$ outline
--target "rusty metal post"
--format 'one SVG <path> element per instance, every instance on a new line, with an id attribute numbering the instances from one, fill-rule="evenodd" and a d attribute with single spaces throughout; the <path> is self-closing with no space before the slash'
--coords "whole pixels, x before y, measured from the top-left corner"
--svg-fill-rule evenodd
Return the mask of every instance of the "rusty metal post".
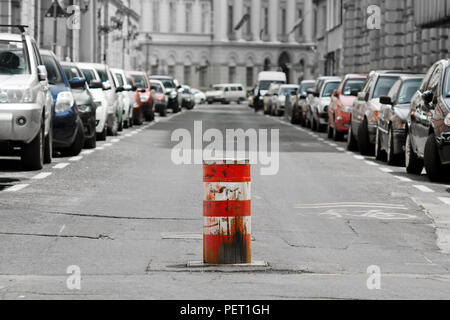
<path id="1" fill-rule="evenodd" d="M 203 207 L 204 207 L 204 234 L 203 238 L 204 250 L 204 264 L 251 264 L 251 184 L 251 167 L 248 160 L 241 161 L 231 160 L 204 160 L 204 185 L 205 195 Z"/>

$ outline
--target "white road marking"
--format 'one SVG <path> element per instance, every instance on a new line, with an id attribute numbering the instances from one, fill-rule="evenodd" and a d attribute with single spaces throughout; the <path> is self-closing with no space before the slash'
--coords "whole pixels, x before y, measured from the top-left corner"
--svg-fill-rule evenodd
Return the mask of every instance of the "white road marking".
<path id="1" fill-rule="evenodd" d="M 59 233 L 60 234 L 63 232 L 66 227 L 66 225 L 63 225 L 60 230 Z"/>
<path id="2" fill-rule="evenodd" d="M 414 185 L 415 188 L 425 193 L 434 193 L 434 191 L 426 186 L 422 185 Z"/>
<path id="3" fill-rule="evenodd" d="M 439 197 L 438 199 L 442 202 L 448 205 L 450 205 L 450 198 L 446 197 Z"/>
<path id="4" fill-rule="evenodd" d="M 14 186 L 13 186 L 4 190 L 4 192 L 9 192 L 7 193 L 13 192 L 17 192 L 24 189 L 30 185 L 28 184 L 19 184 Z"/>
<path id="5" fill-rule="evenodd" d="M 55 169 L 63 169 L 70 165 L 69 163 L 60 163 L 56 165 L 52 168 Z"/>
<path id="6" fill-rule="evenodd" d="M 345 152 L 345 149 L 340 147 L 338 147 L 335 149 L 341 152 Z"/>
<path id="7" fill-rule="evenodd" d="M 394 171 L 392 169 L 386 168 L 380 168 L 381 171 L 387 173 L 393 173 Z"/>
<path id="8" fill-rule="evenodd" d="M 102 146 L 104 147 L 110 147 L 114 144 L 108 143 L 107 143 Z"/>
<path id="9" fill-rule="evenodd" d="M 366 159 L 362 156 L 356 155 L 354 155 L 354 158 L 358 160 L 364 160 Z"/>
<path id="10" fill-rule="evenodd" d="M 42 172 L 44 173 L 39 173 L 39 174 L 33 177 L 32 176 L 32 180 L 41 180 L 46 178 L 52 175 L 52 173 L 50 172 Z"/>
<path id="11" fill-rule="evenodd" d="M 395 177 L 395 178 L 403 182 L 412 182 L 412 180 L 406 177 L 396 176 Z"/>
<path id="12" fill-rule="evenodd" d="M 376 163 L 371 161 L 365 161 L 366 164 L 373 166 L 380 166 Z"/>
<path id="13" fill-rule="evenodd" d="M 96 150 L 104 150 L 104 147 L 97 147 Z"/>
<path id="14" fill-rule="evenodd" d="M 68 160 L 72 162 L 77 162 L 83 159 L 83 157 L 81 156 L 75 156 L 77 157 L 73 157 Z"/>
<path id="15" fill-rule="evenodd" d="M 86 150 L 82 152 L 81 155 L 89 155 L 95 152 L 95 150 Z"/>
<path id="16" fill-rule="evenodd" d="M 328 145 L 330 145 L 332 147 L 338 147 L 338 145 L 334 143 L 328 143 Z"/>

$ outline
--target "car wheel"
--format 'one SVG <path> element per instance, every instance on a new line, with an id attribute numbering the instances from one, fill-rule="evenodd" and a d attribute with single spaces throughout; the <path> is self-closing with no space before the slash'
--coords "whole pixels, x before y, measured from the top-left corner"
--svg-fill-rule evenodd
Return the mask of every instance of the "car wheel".
<path id="1" fill-rule="evenodd" d="M 107 130 L 106 126 L 105 126 L 103 131 L 101 133 L 97 133 L 97 140 L 100 141 L 105 141 L 107 138 Z"/>
<path id="2" fill-rule="evenodd" d="M 159 113 L 161 117 L 166 117 L 167 115 L 167 107 L 164 106 Z"/>
<path id="3" fill-rule="evenodd" d="M 380 131 L 377 127 L 376 136 L 375 155 L 376 160 L 384 162 L 386 161 L 386 154 L 382 148 L 380 132 Z"/>
<path id="4" fill-rule="evenodd" d="M 85 138 L 83 125 L 82 124 L 80 120 L 78 123 L 78 130 L 77 135 L 74 142 L 73 142 L 72 146 L 66 149 L 61 150 L 61 152 L 62 156 L 67 157 L 71 157 L 78 156 L 81 152 L 85 143 Z"/>
<path id="5" fill-rule="evenodd" d="M 374 154 L 374 147 L 370 142 L 368 126 L 368 122 L 366 118 L 361 124 L 358 131 L 358 146 L 360 151 L 362 155 L 366 156 L 370 156 Z"/>
<path id="6" fill-rule="evenodd" d="M 44 164 L 44 133 L 45 135 L 44 125 L 42 125 L 41 129 L 37 135 L 32 142 L 22 147 L 21 156 L 21 161 L 23 166 L 28 170 L 34 171 L 42 169 Z"/>
<path id="7" fill-rule="evenodd" d="M 410 134 L 408 134 L 406 139 L 405 154 L 405 164 L 407 172 L 411 174 L 415 174 L 418 175 L 422 173 L 424 167 L 424 163 L 415 153 L 412 146 Z"/>
<path id="8" fill-rule="evenodd" d="M 114 115 L 113 118 L 113 122 L 110 128 L 108 128 L 108 132 L 107 132 L 109 136 L 117 136 L 118 132 L 118 120 L 117 115 Z"/>
<path id="9" fill-rule="evenodd" d="M 350 151 L 357 151 L 358 149 L 358 145 L 353 133 L 352 125 L 350 122 L 350 125 L 347 140 L 347 150 Z"/>
<path id="10" fill-rule="evenodd" d="M 334 131 L 330 124 L 330 122 L 327 126 L 327 135 L 329 139 L 332 139 L 334 135 Z"/>
<path id="11" fill-rule="evenodd" d="M 50 125 L 49 132 L 45 140 L 44 151 L 44 164 L 51 164 L 53 159 L 52 160 L 53 154 L 53 130 L 52 125 Z"/>
<path id="12" fill-rule="evenodd" d="M 436 141 L 435 135 L 431 134 L 428 138 L 425 146 L 424 157 L 424 164 L 427 174 L 429 178 L 432 182 L 441 182 L 445 180 L 445 168 L 442 164 L 440 158 L 438 147 Z"/>
<path id="13" fill-rule="evenodd" d="M 95 134 L 92 138 L 88 139 L 87 138 L 84 146 L 87 149 L 95 149 L 97 146 L 97 140 Z"/>
<path id="14" fill-rule="evenodd" d="M 124 124 L 123 117 L 121 117 L 118 122 L 118 132 L 122 132 L 124 128 Z"/>

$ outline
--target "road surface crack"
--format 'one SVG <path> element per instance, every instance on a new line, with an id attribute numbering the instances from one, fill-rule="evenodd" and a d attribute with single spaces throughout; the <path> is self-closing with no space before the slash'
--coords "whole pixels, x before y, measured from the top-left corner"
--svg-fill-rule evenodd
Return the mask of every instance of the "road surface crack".
<path id="1" fill-rule="evenodd" d="M 43 211 L 40 213 L 44 213 L 52 215 L 60 215 L 78 217 L 95 218 L 104 219 L 127 220 L 131 220 L 154 221 L 158 221 L 156 220 L 165 221 L 197 221 L 201 219 L 187 218 L 182 218 L 160 217 L 135 217 L 129 216 L 131 217 L 121 216 L 115 216 L 95 214 L 72 213 L 66 212 L 47 212 Z"/>
<path id="2" fill-rule="evenodd" d="M 105 235 L 91 236 L 71 235 L 64 235 L 48 234 L 22 233 L 4 232 L 0 232 L 0 235 L 11 236 L 24 236 L 35 237 L 56 238 L 65 238 L 78 239 L 99 240 L 115 240 L 109 236 Z"/>

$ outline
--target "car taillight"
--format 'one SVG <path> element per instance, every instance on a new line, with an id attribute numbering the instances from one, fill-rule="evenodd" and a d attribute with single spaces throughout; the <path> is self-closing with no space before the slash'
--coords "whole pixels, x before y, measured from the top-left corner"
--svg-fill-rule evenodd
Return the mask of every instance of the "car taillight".
<path id="1" fill-rule="evenodd" d="M 378 122 L 379 114 L 378 110 L 377 112 L 376 110 L 374 113 L 374 122 Z"/>

